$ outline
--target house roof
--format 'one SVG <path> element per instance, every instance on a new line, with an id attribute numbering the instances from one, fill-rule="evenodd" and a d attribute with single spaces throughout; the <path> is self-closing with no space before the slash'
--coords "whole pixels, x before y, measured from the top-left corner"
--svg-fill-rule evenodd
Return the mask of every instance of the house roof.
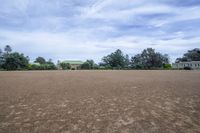
<path id="1" fill-rule="evenodd" d="M 68 63 L 72 65 L 80 65 L 84 63 L 82 61 L 74 60 L 66 60 L 62 62 L 67 63 Z"/>
<path id="2" fill-rule="evenodd" d="M 172 63 L 175 64 L 180 64 L 193 63 L 200 63 L 200 61 L 186 61 L 188 62 L 184 62 Z"/>

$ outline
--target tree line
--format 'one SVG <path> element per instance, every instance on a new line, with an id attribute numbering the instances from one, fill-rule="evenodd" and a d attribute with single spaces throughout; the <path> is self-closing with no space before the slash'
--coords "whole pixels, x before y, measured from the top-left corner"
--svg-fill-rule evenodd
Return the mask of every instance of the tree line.
<path id="1" fill-rule="evenodd" d="M 6 45 L 3 52 L 0 48 L 0 70 L 56 70 L 57 68 L 55 64 L 53 63 L 51 59 L 50 58 L 47 62 L 43 57 L 37 57 L 34 62 L 33 64 L 29 63 L 30 60 L 28 56 L 26 56 L 22 53 L 14 52 L 12 52 L 12 48 L 8 45 Z"/>
<path id="2" fill-rule="evenodd" d="M 119 49 L 103 57 L 101 62 L 97 64 L 92 60 L 87 60 L 82 64 L 80 65 L 78 69 L 88 70 L 93 69 L 171 69 L 171 65 L 169 61 L 169 57 L 167 54 L 163 54 L 159 52 L 156 52 L 155 49 L 151 48 L 147 48 L 142 51 L 142 52 L 131 57 L 130 58 L 128 54 L 125 54 Z M 55 65 L 51 59 L 47 60 L 43 57 L 37 57 L 34 62 L 35 63 L 30 63 L 30 61 L 29 57 L 24 55 L 23 53 L 13 52 L 12 53 L 12 49 L 9 45 L 5 45 L 4 51 L 0 49 L 0 70 L 55 70 L 59 68 L 61 68 L 65 70 L 70 69 L 71 69 L 71 67 L 69 63 L 59 62 Z M 200 61 L 200 51 L 199 47 L 194 49 L 190 50 L 181 57 L 176 59 L 176 62 L 193 61 Z"/>

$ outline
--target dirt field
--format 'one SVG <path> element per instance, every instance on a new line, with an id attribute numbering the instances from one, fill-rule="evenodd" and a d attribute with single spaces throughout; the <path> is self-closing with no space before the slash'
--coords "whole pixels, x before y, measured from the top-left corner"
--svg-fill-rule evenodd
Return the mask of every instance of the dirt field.
<path id="1" fill-rule="evenodd" d="M 27 133 L 31 132 L 38 133 L 99 133 L 200 133 L 200 71 L 50 71 L 36 72 L 0 72 L 0 133 L 13 133 L 17 132 Z"/>

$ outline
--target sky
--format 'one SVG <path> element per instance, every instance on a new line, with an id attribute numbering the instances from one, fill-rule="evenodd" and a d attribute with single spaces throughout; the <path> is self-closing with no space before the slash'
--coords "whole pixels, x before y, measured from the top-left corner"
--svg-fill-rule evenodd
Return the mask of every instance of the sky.
<path id="1" fill-rule="evenodd" d="M 14 51 L 23 53 L 29 57 L 32 62 L 36 57 L 41 56 L 47 59 L 51 58 L 56 62 L 59 60 L 80 60 L 93 59 L 97 62 L 100 62 L 102 57 L 120 48 L 125 54 L 129 54 L 130 57 L 142 52 L 141 51 L 146 48 L 153 48 L 158 52 L 169 55 L 172 63 L 177 58 L 182 56 L 188 50 L 200 47 L 200 0 L 0 0 L 0 48 L 3 49 L 5 45 L 10 45 Z"/>

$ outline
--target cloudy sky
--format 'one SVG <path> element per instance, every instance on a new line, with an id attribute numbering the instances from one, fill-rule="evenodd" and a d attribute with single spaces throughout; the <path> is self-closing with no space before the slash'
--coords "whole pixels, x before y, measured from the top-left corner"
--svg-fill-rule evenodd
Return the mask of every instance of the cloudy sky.
<path id="1" fill-rule="evenodd" d="M 101 57 L 119 48 L 131 56 L 132 56 L 140 52 L 144 49 L 150 47 L 154 48 L 160 52 L 169 54 L 172 62 L 176 58 L 182 56 L 187 50 L 200 47 L 200 0 L 0 0 L 0 47 L 2 50 L 5 45 L 11 45 L 14 51 L 22 52 L 30 57 L 31 60 L 38 56 L 42 56 L 47 59 L 51 58 L 56 62 L 59 58 L 60 60 L 71 59 L 77 59 L 82 60 L 89 59 L 93 59 L 97 62 L 101 61 Z"/>

